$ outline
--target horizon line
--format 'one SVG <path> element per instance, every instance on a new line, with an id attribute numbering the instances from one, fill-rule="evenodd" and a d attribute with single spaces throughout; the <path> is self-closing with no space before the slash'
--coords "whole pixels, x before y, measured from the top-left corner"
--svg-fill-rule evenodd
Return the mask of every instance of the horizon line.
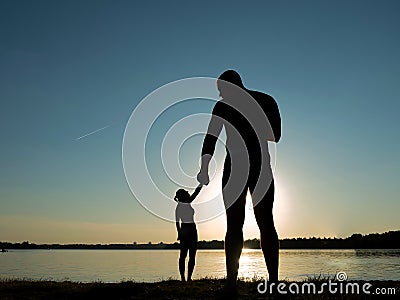
<path id="1" fill-rule="evenodd" d="M 136 245 L 145 245 L 150 243 L 154 245 L 161 244 L 172 244 L 179 243 L 179 241 L 167 242 L 161 241 L 155 242 L 151 241 L 143 242 L 131 241 L 133 242 L 105 243 L 85 243 L 81 242 L 67 243 L 57 243 L 51 242 L 43 243 L 29 242 L 29 240 L 25 240 L 21 242 L 0 241 L 0 244 L 5 243 L 16 244 L 20 244 L 25 243 L 39 245 L 132 245 L 136 243 Z M 370 233 L 366 234 L 358 233 L 354 233 L 348 236 L 344 237 L 319 237 L 315 236 L 305 237 L 300 237 L 280 238 L 279 241 L 285 240 L 308 239 L 346 239 L 350 238 L 355 235 L 363 237 L 371 235 L 382 235 L 390 233 L 400 233 L 400 229 L 396 230 L 389 230 L 381 233 L 375 232 Z M 220 240 L 215 239 L 211 240 L 200 240 L 197 242 L 224 242 L 224 239 Z M 251 238 L 244 240 L 244 242 L 248 241 L 259 240 L 261 238 Z"/>

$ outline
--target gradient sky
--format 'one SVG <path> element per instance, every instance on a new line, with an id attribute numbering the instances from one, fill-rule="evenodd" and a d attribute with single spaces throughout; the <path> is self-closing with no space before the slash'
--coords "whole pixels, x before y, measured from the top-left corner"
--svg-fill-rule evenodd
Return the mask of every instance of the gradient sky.
<path id="1" fill-rule="evenodd" d="M 0 240 L 62 243 L 171 242 L 176 239 L 175 225 L 154 216 L 142 208 L 133 197 L 126 183 L 121 162 L 122 137 L 130 114 L 141 99 L 158 87 L 175 80 L 195 76 L 217 77 L 224 70 L 233 68 L 241 74 L 246 87 L 270 93 L 278 101 L 283 121 L 282 141 L 277 145 L 277 196 L 275 210 L 277 229 L 281 238 L 303 236 L 348 236 L 355 232 L 366 233 L 399 229 L 400 117 L 400 5 L 399 1 L 226 1 L 177 2 L 172 1 L 0 1 Z M 199 226 L 199 239 L 223 239 L 225 233 L 224 216 Z M 244 238 L 259 237 L 249 208 Z M 102 131 L 78 140 L 80 136 L 107 126 Z"/>

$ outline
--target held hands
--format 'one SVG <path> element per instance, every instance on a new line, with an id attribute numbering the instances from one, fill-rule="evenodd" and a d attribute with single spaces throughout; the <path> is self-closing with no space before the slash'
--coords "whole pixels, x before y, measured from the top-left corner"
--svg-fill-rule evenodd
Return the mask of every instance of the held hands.
<path id="1" fill-rule="evenodd" d="M 212 155 L 206 154 L 202 156 L 201 160 L 201 164 L 200 171 L 197 176 L 197 178 L 198 182 L 202 185 L 208 185 L 210 180 L 209 179 L 208 170 L 210 161 L 212 157 Z"/>
<path id="2" fill-rule="evenodd" d="M 202 170 L 201 169 L 197 176 L 197 179 L 201 186 L 202 185 L 208 185 L 210 180 L 209 181 L 209 176 L 207 171 L 205 172 Z"/>

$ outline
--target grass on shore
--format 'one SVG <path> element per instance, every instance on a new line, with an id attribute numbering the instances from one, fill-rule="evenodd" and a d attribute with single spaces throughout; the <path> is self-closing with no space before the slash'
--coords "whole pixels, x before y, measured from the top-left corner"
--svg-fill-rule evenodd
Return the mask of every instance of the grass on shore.
<path id="1" fill-rule="evenodd" d="M 0 300 L 30 299 L 34 300 L 41 299 L 53 299 L 57 300 L 66 299 L 118 299 L 122 300 L 129 299 L 218 299 L 218 291 L 224 286 L 224 279 L 204 278 L 190 282 L 184 283 L 177 280 L 166 280 L 152 283 L 129 281 L 125 281 L 117 283 L 92 282 L 88 283 L 65 281 L 5 279 L 0 280 Z M 323 294 L 306 294 L 292 295 L 289 291 L 287 295 L 280 295 L 279 298 L 290 299 L 369 299 L 373 297 L 372 293 L 378 288 L 384 288 L 388 293 L 388 288 L 395 288 L 396 295 L 387 295 L 387 299 L 395 299 L 400 293 L 400 281 L 368 281 L 373 286 L 368 290 L 372 292 L 369 296 L 360 292 L 360 295 L 349 294 L 330 294 L 326 287 Z M 238 280 L 239 299 L 277 299 L 269 294 L 259 294 L 256 287 L 263 281 L 259 278 L 255 278 L 250 281 Z M 326 282 L 330 278 L 314 277 L 302 282 L 297 282 L 299 286 L 305 282 L 310 283 L 315 283 L 318 291 L 322 283 Z M 294 282 L 282 281 L 288 286 Z M 364 281 L 357 281 L 361 287 Z"/>

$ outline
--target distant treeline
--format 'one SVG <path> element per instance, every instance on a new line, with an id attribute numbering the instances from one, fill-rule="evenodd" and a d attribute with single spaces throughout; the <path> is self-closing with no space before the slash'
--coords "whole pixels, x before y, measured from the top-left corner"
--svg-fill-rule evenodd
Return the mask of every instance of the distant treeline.
<path id="1" fill-rule="evenodd" d="M 380 234 L 376 233 L 367 235 L 355 234 L 346 238 L 298 238 L 284 239 L 280 240 L 280 248 L 283 249 L 400 249 L 400 231 L 391 231 Z M 27 241 L 20 243 L 0 242 L 0 249 L 179 249 L 179 243 L 161 243 L 154 244 L 150 242 L 145 244 L 139 244 L 135 242 L 131 244 L 42 244 L 37 244 Z M 198 249 L 224 249 L 224 241 L 212 240 L 214 241 L 198 241 Z M 251 249 L 260 249 L 260 243 L 259 239 L 253 239 L 244 241 L 244 247 Z"/>

